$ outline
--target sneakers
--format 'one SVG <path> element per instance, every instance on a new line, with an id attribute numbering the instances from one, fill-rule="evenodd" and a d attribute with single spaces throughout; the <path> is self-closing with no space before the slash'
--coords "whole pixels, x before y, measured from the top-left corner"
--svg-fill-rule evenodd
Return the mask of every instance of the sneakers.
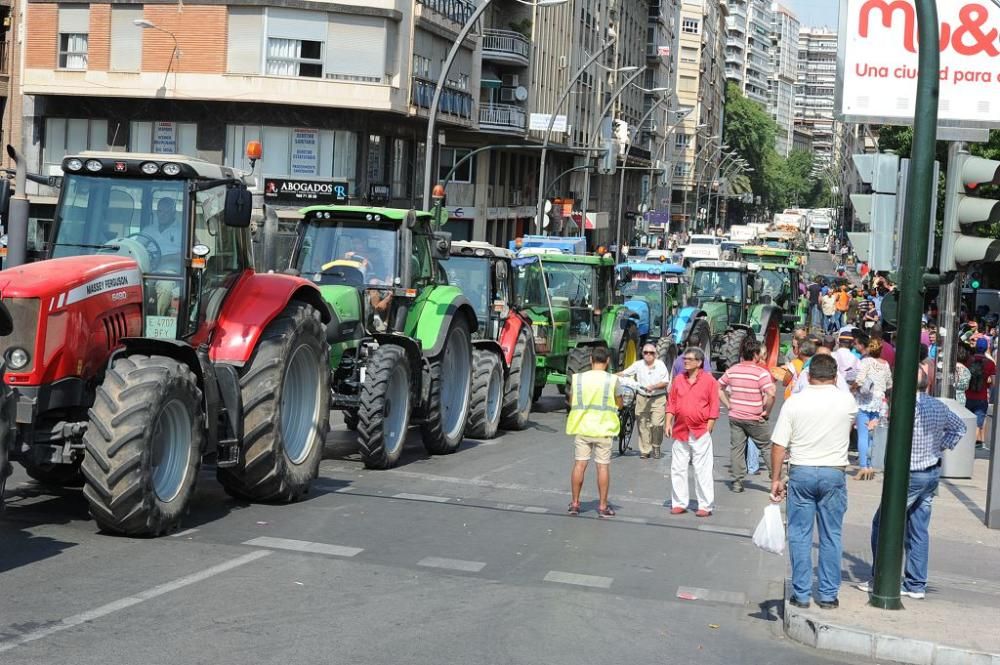
<path id="1" fill-rule="evenodd" d="M 730 488 L 733 493 L 741 493 L 745 491 L 742 481 L 738 480 L 733 480 Z"/>
<path id="2" fill-rule="evenodd" d="M 836 598 L 830 601 L 817 601 L 817 604 L 820 609 L 826 609 L 826 610 L 839 608 L 839 600 Z"/>
<path id="3" fill-rule="evenodd" d="M 925 599 L 927 593 L 923 591 L 909 591 L 904 588 L 900 588 L 900 595 L 914 599 Z M 869 593 L 873 593 L 874 586 L 872 581 L 868 581 L 857 584 L 856 588 L 864 592 Z"/>
<path id="4" fill-rule="evenodd" d="M 652 457 L 656 459 L 660 459 L 662 458 L 662 454 L 661 449 L 660 447 L 654 447 L 653 450 Z"/>
<path id="5" fill-rule="evenodd" d="M 670 514 L 674 515 L 679 515 L 687 512 L 688 511 L 684 508 L 678 506 L 676 507 L 671 508 Z"/>
<path id="6" fill-rule="evenodd" d="M 640 459 L 644 459 L 643 460 L 651 458 L 650 457 L 650 455 L 645 453 L 641 454 L 640 455 Z"/>
<path id="7" fill-rule="evenodd" d="M 788 602 L 795 607 L 803 609 L 807 609 L 810 605 L 808 601 L 803 602 L 798 600 L 794 598 L 789 598 Z"/>
<path id="8" fill-rule="evenodd" d="M 695 514 L 697 517 L 702 518 L 709 517 L 712 515 L 712 511 L 702 509 L 698 509 Z"/>
<path id="9" fill-rule="evenodd" d="M 867 593 L 871 593 L 873 590 L 873 581 L 867 581 L 865 582 L 859 583 L 855 585 L 857 589 L 863 592 Z"/>

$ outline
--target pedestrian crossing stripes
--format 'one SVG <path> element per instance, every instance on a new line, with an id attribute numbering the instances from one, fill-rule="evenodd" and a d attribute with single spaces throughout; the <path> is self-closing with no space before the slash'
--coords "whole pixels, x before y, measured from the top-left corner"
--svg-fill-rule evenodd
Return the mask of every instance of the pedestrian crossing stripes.
<path id="1" fill-rule="evenodd" d="M 609 589 L 613 581 L 613 578 L 558 571 L 549 571 L 543 579 L 543 581 L 550 582 L 588 587 Z"/>
<path id="2" fill-rule="evenodd" d="M 417 563 L 418 566 L 468 572 L 478 572 L 482 570 L 486 564 L 482 562 L 436 557 L 431 556 L 423 559 Z"/>
<path id="3" fill-rule="evenodd" d="M 270 537 L 258 537 L 243 543 L 244 545 L 309 553 L 322 554 L 343 557 L 353 557 L 364 551 L 363 548 L 356 548 L 305 541 Z"/>

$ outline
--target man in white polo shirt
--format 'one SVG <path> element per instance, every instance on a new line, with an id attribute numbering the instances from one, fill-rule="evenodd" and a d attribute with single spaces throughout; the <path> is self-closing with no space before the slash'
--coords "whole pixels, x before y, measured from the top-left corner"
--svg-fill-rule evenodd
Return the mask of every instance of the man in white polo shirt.
<path id="1" fill-rule="evenodd" d="M 824 610 L 839 607 L 838 594 L 841 580 L 842 528 L 847 502 L 845 477 L 851 428 L 857 411 L 856 401 L 852 395 L 837 388 L 838 366 L 831 355 L 815 355 L 810 362 L 809 386 L 784 403 L 773 432 L 771 457 L 772 501 L 779 502 L 788 494 L 787 512 L 789 551 L 792 570 L 792 595 L 788 602 L 797 607 L 808 607 L 812 588 L 812 549 L 814 524 L 818 523 L 819 534 L 818 577 L 818 606 Z M 790 456 L 787 486 L 781 475 L 786 449 Z"/>
<path id="2" fill-rule="evenodd" d="M 639 433 L 640 459 L 648 459 L 651 455 L 658 459 L 662 457 L 661 449 L 666 415 L 666 392 L 669 385 L 669 375 L 668 368 L 657 356 L 655 344 L 644 344 L 641 357 L 617 376 L 632 378 L 638 383 L 641 389 L 636 398 L 636 411 Z"/>

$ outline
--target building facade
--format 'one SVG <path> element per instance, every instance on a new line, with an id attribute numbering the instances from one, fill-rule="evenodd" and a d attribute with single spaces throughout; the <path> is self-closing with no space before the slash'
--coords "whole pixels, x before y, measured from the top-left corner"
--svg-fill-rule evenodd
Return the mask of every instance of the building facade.
<path id="1" fill-rule="evenodd" d="M 778 128 L 775 145 L 778 154 L 786 158 L 794 147 L 795 89 L 798 74 L 799 42 L 800 24 L 793 12 L 777 2 L 771 4 L 771 34 L 770 67 L 768 82 L 768 110 Z"/>
<path id="2" fill-rule="evenodd" d="M 799 55 L 797 80 L 795 90 L 795 125 L 801 127 L 811 135 L 811 148 L 817 165 L 824 168 L 829 167 L 834 162 L 838 147 L 838 130 L 834 115 L 834 98 L 836 82 L 836 67 L 838 36 L 836 32 L 826 28 L 803 28 L 799 34 Z"/>
<path id="3" fill-rule="evenodd" d="M 768 103 L 768 84 L 772 68 L 770 52 L 772 41 L 771 32 L 772 28 L 771 5 L 765 0 L 727 0 L 728 14 L 726 18 L 725 35 L 725 67 L 727 80 L 737 84 L 746 97 L 766 107 Z"/>

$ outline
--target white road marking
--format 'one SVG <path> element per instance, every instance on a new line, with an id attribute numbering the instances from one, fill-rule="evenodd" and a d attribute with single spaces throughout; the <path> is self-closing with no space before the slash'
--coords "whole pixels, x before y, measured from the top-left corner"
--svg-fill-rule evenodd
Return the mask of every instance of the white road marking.
<path id="1" fill-rule="evenodd" d="M 214 576 L 241 566 L 271 554 L 271 551 L 257 550 L 190 575 L 154 587 L 134 595 L 125 597 L 93 609 L 68 617 L 53 625 L 31 632 L 9 641 L 0 643 L 0 652 L 8 651 L 23 644 L 45 638 L 55 633 L 89 622 L 168 593 L 199 582 Z"/>
<path id="2" fill-rule="evenodd" d="M 524 512 L 531 513 L 539 514 L 548 513 L 549 509 L 542 507 L 532 506 L 528 506 L 524 508 Z"/>
<path id="3" fill-rule="evenodd" d="M 688 600 L 699 600 L 739 605 L 745 605 L 747 601 L 746 594 L 739 592 L 721 591 L 702 588 L 681 586 L 677 588 L 676 597 Z"/>
<path id="4" fill-rule="evenodd" d="M 630 517 L 625 517 L 619 516 L 614 518 L 616 522 L 617 521 L 621 521 L 638 524 L 647 524 L 648 520 L 644 518 Z"/>
<path id="5" fill-rule="evenodd" d="M 613 581 L 613 578 L 580 574 L 560 571 L 549 571 L 543 579 L 543 581 L 597 588 L 609 589 Z"/>
<path id="6" fill-rule="evenodd" d="M 354 491 L 356 489 L 352 486 L 344 486 L 333 491 L 336 493 L 346 493 Z"/>
<path id="7" fill-rule="evenodd" d="M 478 572 L 482 570 L 486 564 L 482 562 L 436 557 L 427 557 L 418 562 L 418 566 L 437 568 L 470 572 Z"/>
<path id="8" fill-rule="evenodd" d="M 191 528 L 171 535 L 171 537 L 182 537 L 193 534 L 200 529 L 195 528 Z"/>
<path id="9" fill-rule="evenodd" d="M 244 545 L 301 552 L 321 554 L 344 557 L 353 557 L 365 550 L 357 548 L 290 539 L 267 537 L 259 537 L 242 543 Z"/>
<path id="10" fill-rule="evenodd" d="M 440 503 L 445 503 L 451 500 L 449 497 L 444 497 L 420 494 L 408 493 L 399 493 L 392 496 L 392 498 Z"/>

